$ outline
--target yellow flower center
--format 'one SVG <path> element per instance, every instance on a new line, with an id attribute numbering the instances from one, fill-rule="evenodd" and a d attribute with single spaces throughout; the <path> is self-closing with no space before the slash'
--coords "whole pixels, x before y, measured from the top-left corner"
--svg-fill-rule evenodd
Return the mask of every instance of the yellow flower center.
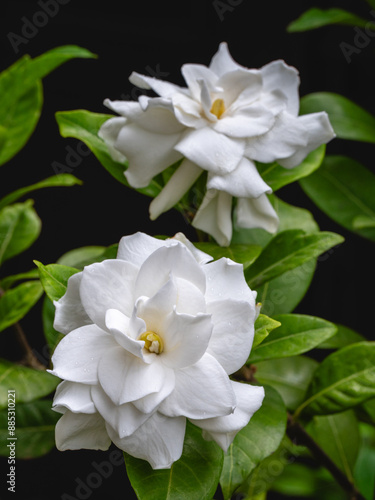
<path id="1" fill-rule="evenodd" d="M 213 103 L 210 112 L 213 114 L 219 119 L 225 111 L 226 110 L 225 107 L 224 100 L 222 99 L 216 99 Z"/>
<path id="2" fill-rule="evenodd" d="M 144 341 L 145 342 L 145 346 L 144 346 L 149 352 L 159 354 L 163 352 L 164 347 L 163 342 L 160 336 L 157 334 L 151 331 L 147 331 L 143 333 L 142 333 L 139 338 L 138 340 Z"/>

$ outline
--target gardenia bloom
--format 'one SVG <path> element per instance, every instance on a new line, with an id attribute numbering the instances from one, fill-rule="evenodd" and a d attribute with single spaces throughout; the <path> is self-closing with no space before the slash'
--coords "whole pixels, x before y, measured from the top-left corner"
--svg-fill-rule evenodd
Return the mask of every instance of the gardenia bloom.
<path id="1" fill-rule="evenodd" d="M 105 104 L 121 116 L 106 121 L 98 133 L 107 143 L 115 159 L 130 162 L 125 175 L 130 185 L 136 188 L 146 187 L 154 176 L 182 158 L 182 162 L 161 192 L 150 205 L 150 215 L 153 220 L 177 203 L 203 172 L 207 171 L 207 191 L 192 225 L 210 234 L 222 245 L 229 245 L 232 233 L 232 197 L 237 197 L 236 220 L 238 226 L 247 228 L 260 227 L 274 233 L 278 225 L 278 217 L 267 197 L 272 191 L 259 175 L 254 161 L 265 163 L 276 161 L 285 168 L 292 168 L 300 164 L 309 152 L 332 139 L 335 135 L 325 112 L 299 116 L 298 71 L 280 60 L 274 61 L 258 70 L 246 68 L 236 63 L 230 55 L 226 44 L 222 42 L 209 67 L 197 64 L 184 64 L 181 69 L 187 88 L 136 73 L 131 74 L 130 81 L 139 87 L 155 91 L 161 97 L 151 98 L 142 95 L 137 102 L 105 100 Z"/>
<path id="2" fill-rule="evenodd" d="M 66 294 L 56 303 L 55 328 L 66 335 L 57 346 L 52 358 L 54 374 L 64 380 L 57 388 L 53 404 L 55 410 L 63 414 L 56 426 L 56 442 L 58 449 L 107 449 L 112 441 L 121 449 L 133 456 L 147 460 L 154 469 L 167 468 L 181 456 L 187 418 L 202 429 L 204 437 L 215 440 L 225 451 L 239 430 L 243 428 L 261 405 L 264 395 L 264 388 L 231 381 L 229 375 L 241 368 L 249 356 L 254 334 L 254 323 L 257 313 L 254 294 L 245 283 L 242 266 L 226 258 L 213 262 L 211 257 L 197 249 L 180 233 L 171 239 L 164 241 L 139 233 L 120 240 L 117 258 L 90 265 L 69 279 Z"/>

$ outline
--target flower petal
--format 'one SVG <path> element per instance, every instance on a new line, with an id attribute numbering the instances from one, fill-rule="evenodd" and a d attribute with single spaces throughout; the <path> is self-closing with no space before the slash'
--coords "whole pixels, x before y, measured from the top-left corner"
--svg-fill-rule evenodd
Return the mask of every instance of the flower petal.
<path id="1" fill-rule="evenodd" d="M 113 337 L 99 328 L 95 325 L 87 325 L 71 332 L 62 339 L 57 346 L 52 357 L 53 368 L 50 372 L 61 379 L 88 384 L 96 384 L 98 380 L 97 373 L 98 364 L 102 356 L 107 350 L 112 348 L 117 345 Z"/>
<path id="2" fill-rule="evenodd" d="M 199 64 L 184 64 L 181 69 L 181 72 L 190 91 L 191 95 L 196 101 L 200 102 L 201 94 L 201 86 L 200 81 L 203 80 L 210 91 L 214 90 L 218 79 L 217 75 L 207 67 L 203 65 Z"/>
<path id="3" fill-rule="evenodd" d="M 256 103 L 246 107 L 242 107 L 231 114 L 229 112 L 225 114 L 214 124 L 213 129 L 217 132 L 225 135 L 229 137 L 244 139 L 252 137 L 256 137 L 269 131 L 273 126 L 275 122 L 275 118 L 272 112 L 267 109 L 263 104 Z"/>
<path id="4" fill-rule="evenodd" d="M 53 402 L 53 410 L 64 414 L 67 409 L 74 413 L 85 413 L 89 414 L 97 412 L 91 397 L 91 387 L 90 385 L 66 381 L 63 381 L 57 386 Z"/>
<path id="5" fill-rule="evenodd" d="M 149 414 L 153 413 L 164 399 L 174 390 L 175 384 L 175 375 L 173 370 L 170 370 L 164 380 L 164 382 L 161 388 L 158 392 L 152 393 L 144 397 L 137 400 L 132 403 L 137 409 L 143 413 Z"/>
<path id="6" fill-rule="evenodd" d="M 130 322 L 129 318 L 116 309 L 107 309 L 105 320 L 107 328 L 112 333 L 118 344 L 131 354 L 143 359 L 142 350 L 144 346 L 144 341 L 138 341 L 133 338 L 129 334 L 130 326 Z M 142 327 L 144 324 L 142 322 Z"/>
<path id="7" fill-rule="evenodd" d="M 272 189 L 266 184 L 260 175 L 254 163 L 246 158 L 243 158 L 235 170 L 225 175 L 217 175 L 209 173 L 207 183 L 207 189 L 214 189 L 228 193 L 233 196 L 242 197 L 256 198 L 265 193 L 271 193 Z"/>
<path id="8" fill-rule="evenodd" d="M 238 68 L 225 74 L 218 80 L 217 85 L 223 88 L 224 92 L 223 96 L 224 96 L 225 107 L 231 109 L 238 109 L 239 107 L 248 106 L 260 97 L 262 90 L 262 77 L 259 70 L 250 70 L 243 68 Z"/>
<path id="9" fill-rule="evenodd" d="M 263 79 L 263 89 L 265 93 L 271 92 L 275 90 L 281 90 L 287 98 L 287 106 L 286 110 L 292 115 L 297 116 L 299 109 L 299 94 L 298 90 L 300 82 L 298 71 L 293 67 L 286 64 L 281 60 L 276 60 L 264 66 L 260 69 Z"/>
<path id="10" fill-rule="evenodd" d="M 196 248 L 186 237 L 183 233 L 180 232 L 175 234 L 176 235 L 170 239 L 179 241 L 185 245 L 190 251 L 193 255 L 199 264 L 204 264 L 208 262 L 213 260 L 213 257 L 202 251 Z"/>
<path id="11" fill-rule="evenodd" d="M 225 300 L 215 301 L 208 304 L 208 311 L 212 316 L 212 322 L 214 326 L 208 347 L 207 352 L 213 356 L 223 367 L 228 374 L 232 374 L 241 368 L 249 357 L 254 335 L 255 307 L 254 299 L 250 302 L 227 299 Z"/>
<path id="12" fill-rule="evenodd" d="M 193 284 L 189 281 L 180 277 L 175 279 L 177 290 L 176 312 L 183 313 L 192 315 L 196 315 L 198 313 L 206 313 L 206 305 L 205 298 L 202 292 Z"/>
<path id="13" fill-rule="evenodd" d="M 203 171 L 202 169 L 187 159 L 184 159 L 181 164 L 173 174 L 161 191 L 150 204 L 150 219 L 154 220 L 160 215 L 168 210 L 178 203 L 183 196 L 197 180 Z"/>
<path id="14" fill-rule="evenodd" d="M 230 380 L 228 376 L 220 364 L 211 355 L 206 353 L 197 363 L 191 366 L 175 371 L 176 380 L 174 391 L 163 401 L 159 407 L 159 411 L 166 415 L 171 417 L 184 416 L 195 419 L 208 418 L 227 415 L 233 412 L 236 405 L 236 398 Z"/>
<path id="15" fill-rule="evenodd" d="M 139 268 L 148 257 L 157 249 L 165 246 L 165 241 L 150 236 L 142 232 L 138 232 L 132 235 L 122 237 L 119 243 L 117 258 L 123 260 L 127 261 Z"/>
<path id="16" fill-rule="evenodd" d="M 95 263 L 85 267 L 83 272 L 83 276 L 80 288 L 80 296 L 86 312 L 95 324 L 106 330 L 105 316 L 107 309 L 117 309 L 130 318 L 134 304 L 134 299 L 133 295 L 134 285 L 138 270 L 136 266 L 128 262 L 116 259 L 110 259 L 99 263 Z"/>
<path id="17" fill-rule="evenodd" d="M 88 414 L 73 413 L 68 410 L 59 420 L 56 425 L 55 432 L 56 445 L 59 451 L 84 449 L 103 450 L 107 450 L 111 443 L 110 439 L 107 432 L 104 420 L 98 413 L 88 415 Z"/>
<path id="18" fill-rule="evenodd" d="M 212 189 L 208 189 L 192 222 L 193 227 L 204 231 L 213 236 L 220 246 L 229 246 L 232 235 L 232 196 L 225 192 Z"/>
<path id="19" fill-rule="evenodd" d="M 66 294 L 57 301 L 53 301 L 56 309 L 53 327 L 58 331 L 64 334 L 66 334 L 75 329 L 88 324 L 92 324 L 92 321 L 87 314 L 82 304 L 79 292 L 83 274 L 82 272 L 72 275 L 69 279 Z"/>
<path id="20" fill-rule="evenodd" d="M 189 96 L 181 94 L 174 94 L 171 98 L 174 109 L 174 112 L 177 120 L 186 127 L 193 128 L 200 128 L 207 125 L 207 120 L 202 114 L 202 107 L 201 103 L 196 101 Z"/>
<path id="21" fill-rule="evenodd" d="M 93 400 L 98 411 L 107 423 L 109 423 L 116 431 L 120 438 L 131 435 L 136 430 L 151 416 L 141 412 L 131 403 L 127 403 L 120 405 L 115 405 L 100 386 L 93 386 L 91 390 Z"/>
<path id="22" fill-rule="evenodd" d="M 235 410 L 231 415 L 201 420 L 190 420 L 196 425 L 204 430 L 203 436 L 209 439 L 213 439 L 226 453 L 235 436 L 241 429 L 247 425 L 253 415 L 261 406 L 264 396 L 264 388 L 236 382 L 231 382 L 237 401 L 237 406 Z"/>
<path id="23" fill-rule="evenodd" d="M 116 141 L 119 133 L 123 126 L 125 126 L 127 120 L 123 117 L 115 117 L 106 121 L 101 127 L 98 132 L 98 136 L 104 140 L 107 145 L 109 151 L 113 160 L 124 164 L 127 158 L 114 147 Z"/>
<path id="24" fill-rule="evenodd" d="M 217 53 L 213 57 L 209 66 L 210 69 L 219 77 L 229 72 L 234 71 L 240 68 L 242 69 L 244 68 L 234 61 L 229 52 L 228 47 L 226 42 L 222 42 L 219 46 Z"/>
<path id="25" fill-rule="evenodd" d="M 175 146 L 175 150 L 179 151 L 181 154 L 203 169 L 219 174 L 223 174 L 228 173 L 236 168 L 242 158 L 245 148 L 245 142 L 240 139 L 232 139 L 222 134 L 215 132 L 212 128 L 205 127 L 198 130 L 189 131 Z"/>
<path id="26" fill-rule="evenodd" d="M 148 461 L 151 465 L 153 469 L 161 469 L 170 468 L 172 464 L 181 457 L 185 433 L 186 419 L 183 417 L 172 419 L 158 413 L 154 413 L 151 417 L 130 436 L 120 439 L 115 431 L 107 425 L 108 432 L 112 440 L 116 446 L 134 457 Z"/>
<path id="27" fill-rule="evenodd" d="M 236 222 L 238 227 L 253 228 L 262 228 L 271 233 L 275 233 L 278 227 L 279 219 L 275 211 L 266 194 L 264 194 L 257 198 L 238 198 L 235 212 Z"/>
<path id="28" fill-rule="evenodd" d="M 180 93 L 187 93 L 187 89 L 185 89 L 169 82 L 156 79 L 156 78 L 143 75 L 133 71 L 129 78 L 130 83 L 140 88 L 145 89 L 151 89 L 159 95 L 168 98 L 177 92 Z"/>

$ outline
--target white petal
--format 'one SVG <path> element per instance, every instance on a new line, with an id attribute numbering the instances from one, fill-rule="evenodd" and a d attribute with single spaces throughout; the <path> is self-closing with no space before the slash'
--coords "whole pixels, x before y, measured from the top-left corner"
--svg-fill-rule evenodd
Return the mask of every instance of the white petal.
<path id="1" fill-rule="evenodd" d="M 271 233 L 275 233 L 277 230 L 279 222 L 278 216 L 268 198 L 266 194 L 264 194 L 257 198 L 238 198 L 235 214 L 236 220 L 238 227 L 253 228 L 262 228 Z"/>
<path id="2" fill-rule="evenodd" d="M 184 314 L 180 314 L 173 310 L 164 320 L 162 335 L 164 343 L 164 350 L 160 357 L 164 365 L 174 369 L 184 368 L 198 362 L 207 350 L 213 327 L 210 315 L 199 313 L 195 316 Z"/>
<path id="3" fill-rule="evenodd" d="M 232 299 L 233 300 L 246 301 L 253 305 L 254 299 L 252 292 L 245 281 L 242 264 L 239 264 L 227 258 L 222 258 L 204 266 L 204 270 L 207 280 L 206 301 L 208 305 L 212 301 Z"/>
<path id="4" fill-rule="evenodd" d="M 199 264 L 204 264 L 208 262 L 213 260 L 213 257 L 202 251 L 196 248 L 193 243 L 190 242 L 183 233 L 180 232 L 175 234 L 176 235 L 170 239 L 179 241 L 185 245 L 188 248 Z M 169 241 L 168 239 L 167 242 Z"/>
<path id="5" fill-rule="evenodd" d="M 221 76 L 228 72 L 234 71 L 238 69 L 243 67 L 234 61 L 229 52 L 227 44 L 223 41 L 219 46 L 218 52 L 214 55 L 212 59 L 209 67 L 217 76 Z"/>
<path id="6" fill-rule="evenodd" d="M 168 416 L 174 417 L 182 415 L 191 418 L 200 419 L 228 415 L 233 412 L 236 405 L 236 398 L 229 377 L 219 363 L 210 354 L 206 354 L 195 365 L 179 370 L 175 371 L 176 382 L 174 391 L 163 401 L 159 407 L 159 411 Z"/>
<path id="7" fill-rule="evenodd" d="M 122 237 L 119 243 L 117 258 L 123 260 L 127 261 L 139 268 L 148 257 L 156 250 L 166 245 L 165 241 L 157 238 L 152 237 L 142 232 L 138 232 L 132 235 Z"/>
<path id="8" fill-rule="evenodd" d="M 57 301 L 53 301 L 56 309 L 53 327 L 60 332 L 66 334 L 75 329 L 88 324 L 92 324 L 92 320 L 88 316 L 82 304 L 81 299 L 79 294 L 79 290 L 83 274 L 82 272 L 73 275 L 68 279 L 67 292 Z"/>
<path id="9" fill-rule="evenodd" d="M 112 333 L 118 344 L 130 353 L 137 357 L 142 358 L 142 350 L 144 346 L 144 342 L 136 340 L 129 335 L 130 326 L 130 322 L 129 318 L 116 309 L 109 309 L 106 313 L 105 320 L 108 330 Z"/>
<path id="10" fill-rule="evenodd" d="M 85 413 L 89 414 L 97 412 L 91 397 L 91 387 L 90 385 L 66 381 L 62 381 L 57 387 L 53 402 L 53 410 L 61 413 L 65 413 L 65 408 L 75 413 Z"/>
<path id="11" fill-rule="evenodd" d="M 153 469 L 165 469 L 170 468 L 173 463 L 181 457 L 185 433 L 186 419 L 182 417 L 178 418 L 169 418 L 155 412 L 149 419 L 130 436 L 120 439 L 114 430 L 107 426 L 108 433 L 116 446 L 132 456 L 148 461 Z"/>
<path id="12" fill-rule="evenodd" d="M 218 79 L 217 75 L 207 67 L 203 65 L 197 64 L 184 64 L 181 69 L 182 74 L 190 91 L 192 96 L 196 101 L 200 102 L 201 93 L 201 89 L 200 80 L 204 81 L 210 91 L 214 90 L 216 83 Z"/>
<path id="13" fill-rule="evenodd" d="M 129 76 L 129 81 L 134 85 L 140 88 L 145 89 L 151 89 L 158 94 L 163 97 L 169 98 L 176 93 L 187 93 L 187 89 L 182 88 L 176 85 L 166 81 L 159 80 L 153 77 L 150 77 L 134 72 Z"/>
<path id="14" fill-rule="evenodd" d="M 98 377 L 101 385 L 106 394 L 110 397 L 114 404 L 119 405 L 137 400 L 151 393 L 160 391 L 166 377 L 169 373 L 168 369 L 163 367 L 160 363 L 156 362 L 148 364 L 136 357 L 129 354 L 119 346 L 104 353 L 101 359 L 98 370 Z"/>
<path id="15" fill-rule="evenodd" d="M 126 123 L 126 119 L 123 117 L 115 117 L 106 121 L 101 127 L 98 132 L 98 136 L 104 140 L 107 145 L 112 158 L 114 160 L 121 163 L 125 163 L 126 157 L 115 148 L 114 145 L 117 139 L 119 133 L 121 129 Z"/>
<path id="16" fill-rule="evenodd" d="M 240 197 L 245 197 L 256 198 L 265 193 L 271 193 L 272 189 L 264 182 L 257 169 L 254 163 L 246 158 L 243 158 L 236 169 L 228 174 L 224 175 L 217 175 L 209 173 L 207 183 L 207 189 L 214 189 L 228 193 L 233 196 Z"/>
<path id="17" fill-rule="evenodd" d="M 226 109 L 237 109 L 243 106 L 247 106 L 259 98 L 262 90 L 262 77 L 259 70 L 250 70 L 243 68 L 239 68 L 235 70 L 225 74 L 218 80 L 218 86 L 224 88 L 224 101 Z"/>
<path id="18" fill-rule="evenodd" d="M 202 313 L 206 312 L 206 305 L 205 298 L 202 292 L 193 284 L 189 281 L 180 277 L 175 279 L 177 290 L 176 312 L 194 315 L 198 313 Z"/>
<path id="19" fill-rule="evenodd" d="M 117 432 L 120 438 L 130 435 L 144 423 L 150 416 L 139 411 L 132 403 L 127 403 L 120 405 L 115 405 L 105 393 L 100 386 L 93 386 L 91 391 L 93 400 L 98 411 L 107 423 L 109 423 Z"/>
<path id="20" fill-rule="evenodd" d="M 84 268 L 82 281 L 80 288 L 80 296 L 85 310 L 94 323 L 106 331 L 105 318 L 105 314 L 108 309 L 117 309 L 130 318 L 134 304 L 133 294 L 134 288 L 134 284 L 138 271 L 137 267 L 130 263 L 116 259 L 110 259 L 102 262 L 92 264 Z"/>
<path id="21" fill-rule="evenodd" d="M 223 367 L 228 374 L 232 374 L 241 368 L 249 357 L 254 335 L 255 307 L 254 299 L 250 302 L 227 299 L 208 303 L 208 312 L 212 314 L 213 332 L 209 344 L 207 352 L 213 356 Z"/>
<path id="22" fill-rule="evenodd" d="M 164 380 L 164 382 L 161 388 L 158 392 L 152 393 L 144 397 L 137 400 L 132 403 L 137 409 L 143 413 L 148 414 L 153 413 L 164 399 L 174 390 L 175 384 L 175 378 L 174 371 L 170 370 Z"/>
<path id="23" fill-rule="evenodd" d="M 155 220 L 159 215 L 165 212 L 177 204 L 183 196 L 197 180 L 203 171 L 202 169 L 193 163 L 186 159 L 184 159 L 180 165 L 157 196 L 153 200 L 150 205 L 150 216 L 151 220 Z"/>
<path id="24" fill-rule="evenodd" d="M 222 134 L 216 132 L 210 128 L 206 127 L 198 130 L 189 131 L 175 146 L 176 150 L 203 169 L 220 174 L 224 174 L 234 170 L 242 158 L 245 147 L 245 142 L 240 139 L 232 139 Z"/>
<path id="25" fill-rule="evenodd" d="M 213 129 L 216 131 L 229 137 L 244 139 L 256 136 L 258 136 L 267 132 L 273 127 L 275 120 L 273 113 L 266 109 L 264 105 L 256 103 L 247 107 L 243 107 L 232 113 L 225 114 L 214 124 Z"/>
<path id="26" fill-rule="evenodd" d="M 236 395 L 237 401 L 237 406 L 235 410 L 231 415 L 203 420 L 192 420 L 193 423 L 204 430 L 204 437 L 208 437 L 212 439 L 226 452 L 233 440 L 235 436 L 241 429 L 247 425 L 253 415 L 261 406 L 264 396 L 264 391 L 263 387 L 252 386 L 236 382 L 232 382 L 233 389 Z"/>
<path id="27" fill-rule="evenodd" d="M 232 196 L 226 192 L 209 189 L 206 193 L 200 206 L 192 222 L 193 227 L 204 231 L 213 236 L 220 246 L 229 246 L 232 235 Z"/>
<path id="28" fill-rule="evenodd" d="M 78 414 L 67 411 L 59 420 L 56 425 L 55 432 L 56 445 L 59 451 L 84 449 L 105 450 L 109 448 L 111 441 L 106 430 L 105 423 L 102 417 L 97 413 L 91 415 L 85 414 Z"/>
<path id="29" fill-rule="evenodd" d="M 264 66 L 260 69 L 263 79 L 263 88 L 265 93 L 274 91 L 275 90 L 280 90 L 287 96 L 287 111 L 297 117 L 299 109 L 299 95 L 298 90 L 300 81 L 298 72 L 294 67 L 286 65 L 284 61 L 280 60 L 276 60 Z"/>
<path id="30" fill-rule="evenodd" d="M 68 334 L 61 340 L 56 348 L 52 357 L 53 369 L 51 373 L 62 379 L 87 384 L 95 384 L 98 380 L 97 372 L 100 359 L 107 351 L 117 345 L 113 337 L 102 330 L 95 325 L 88 325 L 77 329 Z"/>
<path id="31" fill-rule="evenodd" d="M 145 296 L 150 297 L 154 295 L 170 278 L 170 276 L 183 278 L 190 281 L 204 293 L 206 284 L 205 276 L 201 268 L 189 250 L 182 244 L 177 241 L 173 241 L 174 245 L 156 250 L 144 263 L 139 271 L 135 287 L 135 297 Z"/>
<path id="32" fill-rule="evenodd" d="M 207 119 L 202 114 L 202 107 L 201 103 L 196 101 L 189 96 L 187 96 L 180 94 L 174 94 L 171 98 L 174 109 L 174 112 L 177 120 L 186 127 L 193 128 L 200 128 L 207 125 Z"/>
<path id="33" fill-rule="evenodd" d="M 129 161 L 129 166 L 125 173 L 126 178 L 131 186 L 137 188 L 147 187 L 153 177 L 180 159 L 182 155 L 173 149 L 175 145 L 179 140 L 181 136 L 180 132 L 168 134 L 161 134 L 146 130 L 136 124 L 131 123 L 124 126 L 120 131 L 115 146 Z"/>

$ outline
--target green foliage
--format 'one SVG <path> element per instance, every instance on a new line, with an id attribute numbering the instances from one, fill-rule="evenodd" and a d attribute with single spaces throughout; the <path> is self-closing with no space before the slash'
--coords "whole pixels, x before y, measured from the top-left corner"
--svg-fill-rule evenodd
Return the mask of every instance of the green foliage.
<path id="1" fill-rule="evenodd" d="M 320 318 L 305 315 L 289 314 L 274 316 L 275 320 L 280 322 L 281 326 L 274 331 L 259 345 L 252 349 L 248 363 L 253 363 L 263 360 L 293 356 L 307 352 L 335 334 L 337 329 L 334 324 Z"/>
<path id="2" fill-rule="evenodd" d="M 22 319 L 36 303 L 42 295 L 43 291 L 41 284 L 37 281 L 28 281 L 6 291 L 0 295 L 0 331 L 2 331 L 8 327 Z"/>
<path id="3" fill-rule="evenodd" d="M 375 175 L 356 161 L 343 156 L 332 156 L 326 158 L 321 168 L 315 173 L 301 182 L 301 186 L 314 203 L 330 217 L 345 228 L 371 240 L 375 242 Z"/>
<path id="4" fill-rule="evenodd" d="M 339 349 L 346 346 L 351 344 L 360 342 L 366 340 L 363 336 L 349 328 L 342 325 L 336 325 L 337 329 L 336 334 L 317 346 L 322 349 Z"/>
<path id="5" fill-rule="evenodd" d="M 373 500 L 375 495 L 375 428 L 372 426 L 361 424 L 360 427 L 360 435 L 361 439 L 359 452 L 354 472 L 354 476 L 355 482 L 361 492 L 367 500 Z"/>
<path id="6" fill-rule="evenodd" d="M 16 447 L 16 459 L 27 459 L 36 458 L 44 455 L 54 448 L 55 444 L 55 426 L 60 416 L 59 414 L 51 410 L 51 401 L 38 400 L 31 403 L 17 404 L 16 409 L 16 434 L 17 438 Z M 0 456 L 9 456 L 8 439 L 7 420 L 8 416 L 7 409 L 0 412 Z"/>
<path id="7" fill-rule="evenodd" d="M 182 457 L 178 461 L 173 463 L 170 469 L 153 470 L 147 462 L 133 457 L 124 453 L 127 472 L 131 483 L 139 500 L 211 500 L 216 490 L 223 462 L 223 452 L 214 442 L 203 440 L 202 431 L 187 421 L 186 433 Z"/>
<path id="8" fill-rule="evenodd" d="M 259 314 L 254 326 L 255 328 L 254 335 L 254 339 L 253 343 L 252 348 L 253 349 L 263 342 L 263 341 L 274 329 L 279 327 L 281 324 L 280 322 L 266 316 L 267 315 Z"/>
<path id="9" fill-rule="evenodd" d="M 39 274 L 37 269 L 33 269 L 31 270 L 23 273 L 19 273 L 15 275 L 11 275 L 4 278 L 0 280 L 0 288 L 4 291 L 8 289 L 13 286 L 16 282 L 26 279 L 26 280 L 33 279 L 37 279 L 39 278 Z"/>
<path id="10" fill-rule="evenodd" d="M 236 490 L 246 479 L 259 463 L 272 453 L 278 448 L 285 433 L 286 421 L 287 416 L 285 406 L 278 392 L 271 387 L 265 386 L 265 396 L 261 408 L 254 414 L 249 423 L 238 433 L 225 456 L 220 482 L 225 500 L 229 499 Z"/>
<path id="11" fill-rule="evenodd" d="M 66 292 L 68 279 L 74 274 L 76 274 L 80 270 L 66 266 L 58 264 L 43 265 L 43 264 L 35 260 L 34 262 L 38 268 L 41 282 L 44 289 L 47 295 L 50 299 L 52 301 L 60 299 Z"/>
<path id="12" fill-rule="evenodd" d="M 310 30 L 333 24 L 363 27 L 370 23 L 367 20 L 360 17 L 355 14 L 339 8 L 333 8 L 324 10 L 317 8 L 312 8 L 305 12 L 297 19 L 289 24 L 287 28 L 287 32 L 301 32 Z"/>
<path id="13" fill-rule="evenodd" d="M 0 409 L 6 408 L 8 403 L 8 390 L 11 389 L 15 391 L 16 403 L 26 403 L 48 395 L 55 389 L 59 382 L 58 378 L 42 370 L 41 371 L 18 365 L 4 359 L 0 359 Z"/>
<path id="14" fill-rule="evenodd" d="M 228 247 L 222 247 L 214 243 L 207 242 L 194 243 L 197 248 L 210 255 L 216 260 L 217 260 L 223 257 L 229 258 L 234 261 L 243 264 L 245 269 L 247 267 L 257 258 L 261 251 L 261 247 L 258 245 L 249 245 L 233 244 Z"/>
<path id="15" fill-rule="evenodd" d="M 353 407 L 375 396 L 375 342 L 361 342 L 344 347 L 325 358 L 315 372 L 307 393 L 307 398 L 294 413 L 296 417 L 303 411 L 313 415 L 325 415 L 343 411 Z"/>

